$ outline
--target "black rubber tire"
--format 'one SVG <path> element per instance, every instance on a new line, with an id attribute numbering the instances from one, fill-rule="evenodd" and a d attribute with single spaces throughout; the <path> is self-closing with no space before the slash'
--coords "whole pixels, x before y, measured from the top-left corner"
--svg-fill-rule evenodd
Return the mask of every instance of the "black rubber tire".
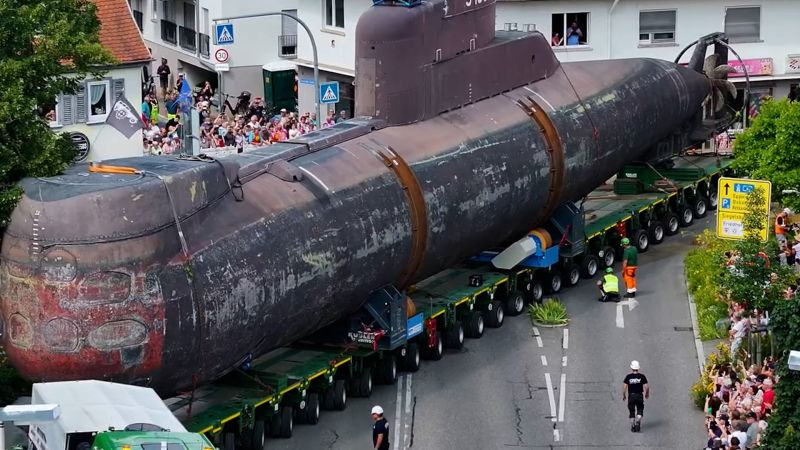
<path id="1" fill-rule="evenodd" d="M 370 397 L 372 393 L 373 389 L 373 379 L 372 372 L 371 368 L 365 368 L 361 373 L 358 378 L 359 394 L 362 397 Z"/>
<path id="2" fill-rule="evenodd" d="M 710 209 L 715 209 L 717 208 L 718 200 L 718 193 L 716 188 L 714 188 L 710 190 L 708 198 L 708 205 Z"/>
<path id="3" fill-rule="evenodd" d="M 333 401 L 333 410 L 341 411 L 345 409 L 347 404 L 347 398 L 346 385 L 345 380 L 335 380 L 333 387 L 334 396 Z"/>
<path id="4" fill-rule="evenodd" d="M 403 361 L 403 369 L 408 372 L 417 372 L 420 367 L 420 352 L 419 345 L 415 342 L 409 342 L 406 346 L 406 350 L 405 355 Z"/>
<path id="5" fill-rule="evenodd" d="M 670 236 L 674 235 L 678 233 L 680 228 L 680 220 L 676 213 L 669 211 L 664 217 L 663 224 L 664 222 L 664 229 L 665 235 Z"/>
<path id="6" fill-rule="evenodd" d="M 397 380 L 398 374 L 397 360 L 395 354 L 386 354 L 381 361 L 381 366 L 380 377 L 382 384 L 391 385 L 395 384 Z"/>
<path id="7" fill-rule="evenodd" d="M 546 281 L 546 289 L 548 293 L 552 294 L 560 292 L 563 286 L 563 281 L 560 272 L 556 270 L 552 270 L 551 272 L 545 275 Z"/>
<path id="8" fill-rule="evenodd" d="M 280 421 L 279 419 L 280 424 L 278 432 L 278 437 L 288 439 L 292 437 L 293 427 L 293 408 L 290 406 L 283 406 L 280 411 Z"/>
<path id="9" fill-rule="evenodd" d="M 663 241 L 665 234 L 665 229 L 663 223 L 656 220 L 652 220 L 648 229 L 649 240 L 651 244 L 659 244 Z"/>
<path id="10" fill-rule="evenodd" d="M 441 331 L 436 331 L 436 344 L 431 348 L 427 348 L 427 342 L 424 344 L 426 345 L 425 350 L 423 353 L 423 358 L 427 360 L 431 360 L 436 361 L 441 360 L 443 356 L 443 339 Z"/>
<path id="11" fill-rule="evenodd" d="M 600 268 L 600 263 L 598 257 L 594 255 L 584 255 L 581 261 L 580 268 L 581 266 L 581 274 L 584 278 L 589 279 L 593 278 L 596 275 Z"/>
<path id="12" fill-rule="evenodd" d="M 680 210 L 680 214 L 678 216 L 679 222 L 682 227 L 686 227 L 690 226 L 693 222 L 694 218 L 694 212 L 692 207 L 688 205 L 684 205 Z"/>
<path id="13" fill-rule="evenodd" d="M 324 390 L 322 394 L 322 408 L 329 411 L 334 409 L 334 395 L 333 386 L 330 386 Z"/>
<path id="14" fill-rule="evenodd" d="M 644 253 L 649 249 L 650 245 L 649 235 L 646 231 L 642 229 L 637 229 L 633 234 L 631 238 L 631 243 L 635 246 L 639 253 Z"/>
<path id="15" fill-rule="evenodd" d="M 498 328 L 502 326 L 505 317 L 505 313 L 502 302 L 495 300 L 490 303 L 487 308 L 484 312 L 485 322 L 486 326 L 492 328 Z"/>
<path id="16" fill-rule="evenodd" d="M 455 350 L 459 350 L 463 348 L 465 337 L 464 326 L 462 321 L 458 320 L 451 326 L 451 328 L 445 331 L 445 346 Z"/>
<path id="17" fill-rule="evenodd" d="M 504 302 L 504 306 L 505 314 L 509 316 L 516 316 L 520 314 L 524 311 L 525 307 L 525 298 L 522 292 L 516 291 L 512 291 L 508 297 Z"/>
<path id="18" fill-rule="evenodd" d="M 222 437 L 221 450 L 236 450 L 236 437 L 235 433 L 231 432 L 225 432 Z"/>
<path id="19" fill-rule="evenodd" d="M 567 286 L 571 287 L 579 284 L 581 276 L 581 270 L 578 264 L 570 263 L 566 264 L 562 272 L 564 274 L 563 279 Z"/>
<path id="20" fill-rule="evenodd" d="M 359 381 L 360 381 L 358 377 L 353 377 L 348 380 L 347 385 L 349 397 L 356 398 L 363 396 L 361 394 Z"/>
<path id="21" fill-rule="evenodd" d="M 526 298 L 529 303 L 541 303 L 544 295 L 544 288 L 541 280 L 536 277 L 527 284 L 526 289 Z"/>
<path id="22" fill-rule="evenodd" d="M 262 450 L 265 448 L 267 436 L 267 428 L 266 423 L 262 420 L 256 420 L 252 430 L 250 430 L 249 447 L 250 450 Z"/>
<path id="23" fill-rule="evenodd" d="M 616 254 L 614 249 L 610 246 L 607 246 L 602 249 L 603 255 L 601 261 L 603 268 L 612 267 L 616 261 Z"/>
<path id="24" fill-rule="evenodd" d="M 306 412 L 305 423 L 313 425 L 317 424 L 319 422 L 320 414 L 320 402 L 319 393 L 312 392 L 308 394 L 306 401 Z"/>
<path id="25" fill-rule="evenodd" d="M 702 218 L 706 216 L 708 212 L 708 199 L 701 195 L 695 198 L 692 203 L 693 213 L 695 218 Z"/>
<path id="26" fill-rule="evenodd" d="M 477 339 L 481 338 L 483 334 L 485 329 L 485 325 L 483 315 L 480 311 L 475 310 L 470 313 L 466 322 L 466 330 L 465 330 L 467 337 Z"/>

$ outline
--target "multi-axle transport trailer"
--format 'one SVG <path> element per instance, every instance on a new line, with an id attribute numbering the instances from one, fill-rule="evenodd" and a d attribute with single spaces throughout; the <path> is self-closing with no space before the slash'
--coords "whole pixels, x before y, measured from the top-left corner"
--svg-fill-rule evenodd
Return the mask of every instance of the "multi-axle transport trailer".
<path id="1" fill-rule="evenodd" d="M 348 397 L 369 397 L 375 384 L 394 384 L 400 371 L 418 371 L 421 359 L 440 360 L 446 348 L 461 349 L 466 338 L 481 338 L 486 327 L 499 328 L 507 317 L 523 313 L 526 303 L 541 302 L 544 296 L 593 277 L 601 268 L 613 266 L 621 252 L 620 239 L 626 236 L 642 252 L 702 217 L 717 204 L 716 179 L 727 171 L 731 158 L 707 154 L 675 157 L 660 165 L 630 164 L 620 171 L 613 182 L 605 183 L 580 202 L 562 205 L 545 226 L 529 233 L 536 249 L 511 268 L 501 269 L 491 263 L 504 249 L 484 252 L 463 265 L 440 272 L 401 292 L 390 286 L 374 292 L 363 308 L 352 316 L 289 347 L 282 348 L 248 362 L 220 380 L 164 401 L 188 430 L 203 434 L 224 450 L 238 448 L 260 450 L 267 438 L 291 438 L 294 423 L 317 424 L 321 410 L 345 410 Z"/>

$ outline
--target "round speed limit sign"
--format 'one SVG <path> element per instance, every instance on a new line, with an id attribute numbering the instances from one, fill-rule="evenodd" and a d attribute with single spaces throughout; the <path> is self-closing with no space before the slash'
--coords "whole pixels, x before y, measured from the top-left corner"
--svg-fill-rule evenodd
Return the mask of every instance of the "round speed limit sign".
<path id="1" fill-rule="evenodd" d="M 216 60 L 216 61 L 220 63 L 224 63 L 228 61 L 229 57 L 229 54 L 227 50 L 221 48 L 217 50 L 216 51 L 214 55 Z"/>

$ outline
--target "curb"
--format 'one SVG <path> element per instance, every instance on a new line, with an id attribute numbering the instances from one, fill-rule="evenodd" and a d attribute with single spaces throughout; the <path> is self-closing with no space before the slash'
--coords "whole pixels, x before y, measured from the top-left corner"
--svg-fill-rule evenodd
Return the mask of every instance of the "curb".
<path id="1" fill-rule="evenodd" d="M 560 328 L 567 327 L 569 324 L 569 319 L 567 319 L 567 322 L 563 324 L 544 324 L 537 321 L 533 319 L 531 319 L 532 323 L 536 326 L 542 328 Z"/>
<path id="2" fill-rule="evenodd" d="M 688 281 L 684 271 L 684 284 L 686 288 L 690 315 L 696 350 L 698 361 L 698 366 L 700 375 L 703 375 L 705 358 L 704 354 L 703 345 L 699 335 L 699 324 L 697 318 L 696 304 L 692 295 L 689 289 Z"/>

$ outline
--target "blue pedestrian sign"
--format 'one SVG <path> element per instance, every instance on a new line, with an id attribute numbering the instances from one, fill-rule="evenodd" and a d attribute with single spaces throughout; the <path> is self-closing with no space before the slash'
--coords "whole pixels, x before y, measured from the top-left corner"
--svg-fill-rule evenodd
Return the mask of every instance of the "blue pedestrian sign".
<path id="1" fill-rule="evenodd" d="M 233 24 L 228 23 L 226 24 L 215 24 L 215 37 L 216 45 L 234 44 L 234 35 Z"/>
<path id="2" fill-rule="evenodd" d="M 320 100 L 322 104 L 334 104 L 339 102 L 339 83 L 337 80 L 336 82 L 320 83 Z"/>

